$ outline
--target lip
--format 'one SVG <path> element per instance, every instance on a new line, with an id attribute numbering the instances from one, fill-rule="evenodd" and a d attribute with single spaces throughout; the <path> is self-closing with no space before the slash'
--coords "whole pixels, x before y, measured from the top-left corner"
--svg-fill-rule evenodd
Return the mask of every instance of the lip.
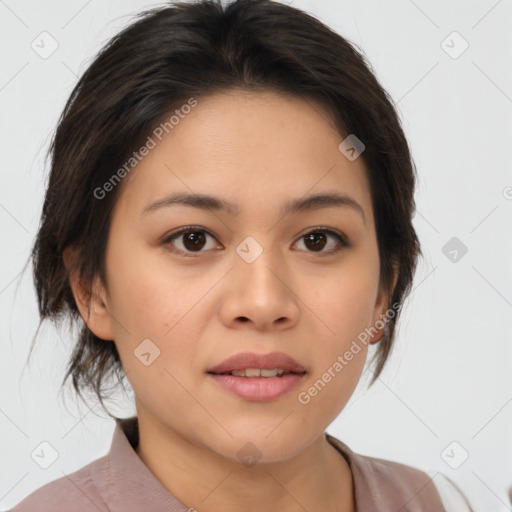
<path id="1" fill-rule="evenodd" d="M 296 373 L 304 373 L 307 371 L 298 362 L 283 352 L 274 352 L 266 354 L 260 354 L 247 352 L 237 354 L 229 358 L 212 368 L 208 370 L 208 373 L 213 373 L 217 374 L 229 372 L 236 370 L 244 370 L 248 368 L 273 369 L 277 368 Z"/>
<path id="2" fill-rule="evenodd" d="M 207 374 L 210 378 L 224 389 L 232 393 L 245 400 L 259 402 L 272 401 L 288 393 L 302 382 L 306 374 L 291 373 L 278 377 L 239 377 L 228 374 Z"/>
<path id="3" fill-rule="evenodd" d="M 210 378 L 224 389 L 246 400 L 260 402 L 274 400 L 288 393 L 302 382 L 307 373 L 304 367 L 286 354 L 281 352 L 275 352 L 267 354 L 245 353 L 236 354 L 207 371 Z M 279 368 L 291 372 L 280 377 L 240 377 L 224 373 L 236 370 L 243 370 L 248 368 L 271 369 Z"/>

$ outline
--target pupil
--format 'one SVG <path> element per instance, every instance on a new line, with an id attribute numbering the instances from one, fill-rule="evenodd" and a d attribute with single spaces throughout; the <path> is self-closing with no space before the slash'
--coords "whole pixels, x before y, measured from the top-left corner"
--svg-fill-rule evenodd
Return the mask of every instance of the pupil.
<path id="1" fill-rule="evenodd" d="M 312 248 L 316 249 L 320 248 L 321 250 L 325 245 L 325 234 L 319 233 L 312 233 L 306 236 L 306 244 L 309 248 L 308 242 L 313 242 L 312 244 Z M 320 237 L 321 238 L 321 242 L 319 244 L 318 238 Z"/>
<path id="2" fill-rule="evenodd" d="M 195 232 L 189 232 L 189 233 L 185 235 L 185 240 L 184 244 L 187 249 L 194 249 L 201 248 L 200 246 L 202 241 L 204 244 L 204 238 L 205 240 L 204 234 Z M 190 246 L 187 244 L 191 244 Z"/>

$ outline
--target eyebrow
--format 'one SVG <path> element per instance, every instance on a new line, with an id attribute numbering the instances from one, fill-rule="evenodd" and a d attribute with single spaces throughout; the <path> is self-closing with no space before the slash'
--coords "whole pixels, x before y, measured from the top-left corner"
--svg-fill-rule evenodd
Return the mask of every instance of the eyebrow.
<path id="1" fill-rule="evenodd" d="M 240 211 L 238 206 L 230 202 L 217 197 L 205 194 L 180 192 L 176 192 L 147 205 L 142 211 L 141 216 L 164 207 L 171 207 L 175 205 L 184 205 L 206 210 L 223 211 L 232 215 L 238 215 Z M 321 193 L 287 201 L 282 205 L 280 214 L 283 216 L 292 213 L 299 213 L 307 211 L 311 211 L 329 207 L 349 207 L 360 214 L 365 224 L 366 222 L 365 212 L 362 207 L 356 200 L 349 196 L 337 193 L 330 192 L 328 193 Z"/>

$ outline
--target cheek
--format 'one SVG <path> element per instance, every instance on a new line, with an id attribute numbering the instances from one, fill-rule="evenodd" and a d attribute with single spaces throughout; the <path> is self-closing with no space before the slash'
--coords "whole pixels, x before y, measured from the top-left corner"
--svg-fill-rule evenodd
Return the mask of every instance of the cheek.
<path id="1" fill-rule="evenodd" d="M 143 250 L 126 252 L 120 257 L 121 250 L 112 250 L 106 262 L 110 262 L 108 278 L 111 299 L 110 306 L 111 315 L 125 328 L 115 327 L 120 339 L 125 338 L 128 331 L 134 342 L 146 338 L 162 340 L 172 337 L 172 333 L 180 329 L 181 321 L 190 311 L 193 306 L 205 292 L 202 288 L 201 281 L 191 280 L 187 273 L 179 272 L 169 263 L 164 254 L 155 255 L 154 251 Z M 203 283 L 205 288 L 207 283 Z"/>
<path id="2" fill-rule="evenodd" d="M 333 421 L 350 399 L 359 381 L 367 358 L 368 345 L 357 338 L 369 325 L 372 310 L 369 290 L 371 286 L 367 283 L 368 289 L 364 289 L 359 280 L 351 287 L 351 282 L 347 280 L 344 287 L 339 283 L 334 283 L 321 294 L 321 302 L 317 301 L 318 311 L 322 311 L 321 323 L 323 334 L 318 336 L 312 351 L 315 355 L 314 371 L 301 390 L 302 394 L 298 397 L 299 403 L 304 405 L 304 411 L 315 411 L 315 414 L 305 415 L 303 420 L 313 428 L 316 415 L 326 425 Z"/>
<path id="3" fill-rule="evenodd" d="M 373 268 L 362 265 L 347 266 L 345 268 L 333 274 L 331 278 L 322 282 L 322 286 L 318 288 L 308 305 L 313 313 L 319 318 L 323 333 L 322 338 L 326 344 L 334 349 L 342 349 L 344 345 L 348 344 L 371 324 L 374 311 L 378 288 L 378 274 Z"/>
<path id="4" fill-rule="evenodd" d="M 111 270 L 109 283 L 113 292 L 111 296 L 111 313 L 114 320 L 115 343 L 118 350 L 123 368 L 139 400 L 152 408 L 167 408 L 169 403 L 173 403 L 173 411 L 178 414 L 186 414 L 191 401 L 178 383 L 186 383 L 192 366 L 198 361 L 197 355 L 198 349 L 194 330 L 199 327 L 194 323 L 193 306 L 206 291 L 186 285 L 191 281 L 170 272 L 154 262 L 150 265 L 147 260 L 132 253 L 129 258 L 125 258 Z"/>
<path id="5" fill-rule="evenodd" d="M 185 383 L 195 365 L 198 371 L 203 371 L 199 357 L 201 334 L 209 315 L 199 313 L 204 310 L 205 298 L 216 279 L 202 277 L 192 267 L 182 268 L 169 262 L 169 258 L 165 253 L 142 248 L 124 252 L 113 246 L 112 251 L 108 256 L 110 264 L 108 279 L 111 296 L 110 308 L 114 322 L 115 341 L 123 366 L 136 393 L 143 400 L 148 389 L 167 389 L 164 395 L 176 387 L 171 375 Z M 151 361 L 156 353 L 155 361 L 145 367 L 136 355 L 149 352 Z"/>
<path id="6" fill-rule="evenodd" d="M 319 318 L 316 343 L 314 351 L 317 360 L 314 374 L 308 384 L 319 382 L 312 394 L 318 391 L 317 406 L 322 403 L 326 410 L 336 411 L 338 406 L 347 402 L 356 386 L 364 367 L 368 349 L 368 344 L 364 342 L 365 330 L 371 326 L 378 286 L 378 272 L 375 261 L 362 257 L 354 259 L 353 264 L 348 264 L 332 273 L 332 278 L 327 281 L 322 281 L 322 286 L 310 297 L 311 301 L 308 305 L 313 313 Z"/>

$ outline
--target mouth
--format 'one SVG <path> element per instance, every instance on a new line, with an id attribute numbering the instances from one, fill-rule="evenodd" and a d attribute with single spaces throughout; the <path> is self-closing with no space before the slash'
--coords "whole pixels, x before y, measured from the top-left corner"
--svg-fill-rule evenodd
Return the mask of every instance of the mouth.
<path id="1" fill-rule="evenodd" d="M 232 375 L 237 377 L 250 378 L 280 378 L 285 375 L 294 374 L 302 374 L 306 372 L 294 372 L 279 368 L 270 369 L 256 368 L 245 368 L 247 369 L 231 370 L 233 371 L 219 373 L 213 372 L 207 372 L 216 375 Z"/>
<path id="2" fill-rule="evenodd" d="M 207 373 L 213 381 L 220 385 L 222 389 L 245 400 L 258 402 L 274 400 L 288 393 L 304 379 L 307 373 L 306 369 L 286 354 L 276 352 L 264 355 L 249 353 L 238 354 L 228 359 L 207 371 Z"/>

